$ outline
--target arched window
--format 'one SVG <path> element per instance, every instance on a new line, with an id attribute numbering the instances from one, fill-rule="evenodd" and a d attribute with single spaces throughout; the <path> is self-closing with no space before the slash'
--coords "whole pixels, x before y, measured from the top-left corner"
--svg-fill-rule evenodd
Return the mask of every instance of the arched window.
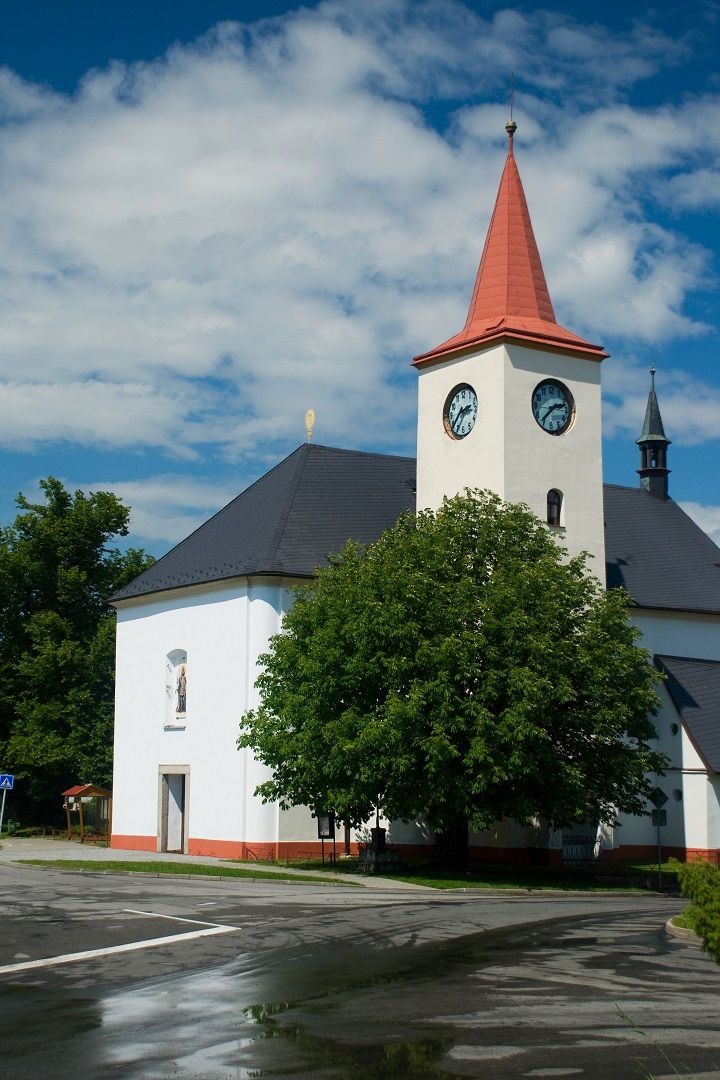
<path id="1" fill-rule="evenodd" d="M 552 526 L 556 527 L 560 527 L 562 523 L 562 519 L 563 497 L 562 492 L 556 489 L 550 489 L 547 494 L 547 523 Z"/>
<path id="2" fill-rule="evenodd" d="M 187 652 L 181 649 L 175 649 L 167 654 L 165 669 L 165 713 L 164 724 L 166 728 L 184 728 L 187 714 L 187 691 L 188 675 Z"/>

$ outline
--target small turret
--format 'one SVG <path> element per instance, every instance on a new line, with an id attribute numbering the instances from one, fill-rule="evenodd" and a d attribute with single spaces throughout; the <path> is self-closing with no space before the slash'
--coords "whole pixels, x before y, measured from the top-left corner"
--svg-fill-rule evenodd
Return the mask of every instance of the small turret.
<path id="1" fill-rule="evenodd" d="M 667 447 L 672 443 L 665 435 L 655 388 L 655 367 L 650 367 L 651 381 L 642 432 L 636 442 L 640 449 L 640 468 L 637 470 L 640 476 L 640 486 L 650 494 L 657 498 L 664 499 L 668 498 L 668 476 L 670 471 L 667 467 Z"/>

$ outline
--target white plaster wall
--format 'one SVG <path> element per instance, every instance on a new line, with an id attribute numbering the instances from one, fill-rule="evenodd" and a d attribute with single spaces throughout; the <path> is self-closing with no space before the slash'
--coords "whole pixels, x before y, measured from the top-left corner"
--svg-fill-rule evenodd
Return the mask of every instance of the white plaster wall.
<path id="1" fill-rule="evenodd" d="M 467 487 L 489 489 L 504 497 L 504 465 L 502 447 L 505 439 L 503 400 L 506 353 L 502 344 L 419 369 L 418 393 L 417 464 L 417 509 L 440 507 L 444 495 L 453 496 Z M 447 435 L 443 421 L 443 410 L 448 394 L 458 383 L 469 382 L 478 396 L 478 414 L 474 428 L 465 439 L 455 440 Z"/>
<path id="2" fill-rule="evenodd" d="M 158 767 L 189 766 L 189 802 L 186 835 L 195 839 L 272 842 L 278 839 L 278 807 L 263 804 L 253 794 L 255 786 L 269 774 L 246 750 L 236 750 L 241 713 L 259 703 L 254 683 L 258 673 L 257 656 L 266 650 L 269 636 L 279 631 L 282 617 L 292 601 L 292 592 L 277 581 L 238 581 L 233 583 L 178 591 L 123 605 L 118 612 L 113 833 L 134 836 L 158 835 Z M 177 647 L 188 651 L 187 719 L 184 730 L 166 730 L 165 657 Z"/>
<path id="3" fill-rule="evenodd" d="M 708 789 L 707 793 L 708 801 L 708 847 L 712 849 L 720 849 L 720 776 L 714 774 L 708 778 Z"/>
<path id="4" fill-rule="evenodd" d="M 593 556 L 589 568 L 604 579 L 605 572 L 601 429 L 601 364 L 596 361 L 511 344 L 507 346 L 504 405 L 505 415 L 505 481 L 503 497 L 508 502 L 525 502 L 542 521 L 546 519 L 548 490 L 556 488 L 563 492 L 564 530 L 558 538 L 572 557 L 586 550 Z M 568 387 L 575 401 L 575 421 L 569 429 L 561 436 L 547 435 L 536 422 L 531 412 L 531 396 L 538 382 L 548 377 L 556 378 Z"/>
<path id="5" fill-rule="evenodd" d="M 285 842 L 306 842 L 310 840 L 317 840 L 317 821 L 312 815 L 310 809 L 305 806 L 295 806 L 285 811 L 280 811 L 278 817 L 278 839 Z M 343 835 L 343 826 L 339 821 L 336 825 L 336 833 L 339 840 Z"/>
<path id="6" fill-rule="evenodd" d="M 715 779 L 709 777 L 705 765 L 684 727 L 665 686 L 656 688 L 661 705 L 654 722 L 658 735 L 657 748 L 669 757 L 670 764 L 665 776 L 653 778 L 669 797 L 664 807 L 667 814 L 667 826 L 661 829 L 661 842 L 666 845 L 701 849 L 718 846 L 713 820 L 717 805 Z M 710 616 L 700 616 L 687 613 L 647 612 L 636 609 L 631 612 L 631 620 L 642 632 L 641 645 L 655 654 L 690 657 L 698 659 L 720 659 L 720 619 Z M 620 816 L 621 828 L 615 831 L 614 844 L 654 844 L 658 833 L 648 817 Z M 673 795 L 674 791 L 681 791 L 682 797 L 679 802 Z M 679 729 L 673 734 L 673 725 Z"/>
<path id="7" fill-rule="evenodd" d="M 602 489 L 600 366 L 599 362 L 512 344 L 500 344 L 420 369 L 418 392 L 418 421 L 417 508 L 437 508 L 446 494 L 452 496 L 467 487 L 488 488 L 507 501 L 527 503 L 540 518 L 545 521 L 547 491 L 557 487 L 564 495 L 564 526 L 559 538 L 572 556 L 586 549 L 593 557 L 591 568 L 604 577 L 604 535 Z M 575 424 L 562 436 L 547 435 L 534 420 L 531 409 L 531 394 L 538 382 L 551 376 L 567 384 L 575 400 Z M 478 417 L 472 432 L 462 440 L 451 439 L 443 425 L 443 409 L 450 390 L 463 381 L 474 387 L 478 397 Z"/>
<path id="8" fill-rule="evenodd" d="M 247 643 L 244 684 L 245 692 L 243 711 L 257 707 L 259 703 L 259 696 L 254 684 L 261 670 L 257 657 L 265 651 L 270 637 L 280 631 L 283 612 L 283 589 L 277 585 L 258 583 L 250 588 L 248 605 L 245 614 L 244 636 Z M 253 794 L 256 786 L 271 776 L 270 770 L 254 758 L 247 748 L 242 752 L 243 764 L 244 814 L 241 833 L 246 840 L 260 842 L 272 842 L 279 839 L 279 807 L 273 803 L 264 803 Z"/>
<path id="9" fill-rule="evenodd" d="M 643 635 L 638 643 L 655 654 L 701 659 L 720 660 L 720 618 L 716 616 L 632 609 L 631 614 L 631 622 L 640 629 Z"/>

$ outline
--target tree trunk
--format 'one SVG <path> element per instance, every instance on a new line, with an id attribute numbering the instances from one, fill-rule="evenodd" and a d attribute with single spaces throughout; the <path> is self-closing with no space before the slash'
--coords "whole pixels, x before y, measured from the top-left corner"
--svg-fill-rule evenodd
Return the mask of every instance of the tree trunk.
<path id="1" fill-rule="evenodd" d="M 447 869 L 459 869 L 466 870 L 469 866 L 469 823 L 467 817 L 459 817 L 455 822 L 441 833 L 436 834 L 436 859 L 439 867 Z"/>

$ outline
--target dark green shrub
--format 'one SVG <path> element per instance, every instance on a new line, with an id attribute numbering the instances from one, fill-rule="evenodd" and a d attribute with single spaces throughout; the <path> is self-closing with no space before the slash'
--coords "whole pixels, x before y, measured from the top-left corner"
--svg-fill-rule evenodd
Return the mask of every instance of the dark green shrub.
<path id="1" fill-rule="evenodd" d="M 682 864 L 673 859 L 673 868 L 677 873 L 679 883 L 683 895 L 692 901 L 695 907 L 693 914 L 696 932 L 701 937 L 705 949 L 712 955 L 716 962 L 720 964 L 720 869 L 705 861 Z"/>

